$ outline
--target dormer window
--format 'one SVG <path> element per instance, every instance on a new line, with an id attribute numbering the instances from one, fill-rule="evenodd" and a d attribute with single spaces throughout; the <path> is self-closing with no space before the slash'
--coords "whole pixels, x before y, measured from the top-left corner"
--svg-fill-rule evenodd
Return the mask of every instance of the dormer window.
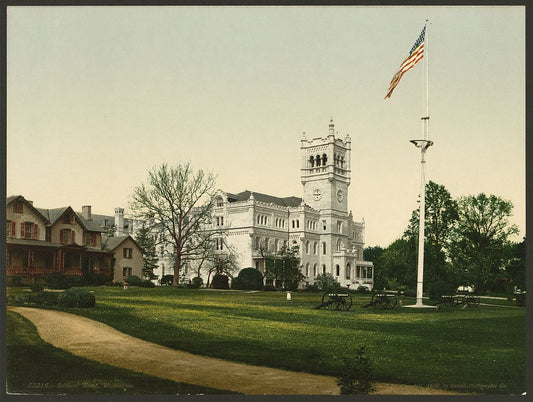
<path id="1" fill-rule="evenodd" d="M 224 203 L 223 199 L 221 197 L 217 197 L 216 200 L 216 206 L 219 207 L 223 207 Z"/>
<path id="2" fill-rule="evenodd" d="M 15 201 L 13 205 L 13 212 L 16 213 L 23 213 L 23 202 L 21 201 Z"/>

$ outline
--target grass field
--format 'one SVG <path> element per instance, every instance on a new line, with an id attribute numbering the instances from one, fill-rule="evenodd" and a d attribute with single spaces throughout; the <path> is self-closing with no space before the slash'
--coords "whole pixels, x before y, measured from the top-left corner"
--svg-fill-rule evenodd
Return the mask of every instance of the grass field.
<path id="1" fill-rule="evenodd" d="M 419 385 L 467 392 L 517 394 L 525 391 L 525 309 L 495 306 L 482 306 L 475 308 L 446 308 L 439 311 L 398 308 L 386 311 L 361 308 L 369 301 L 369 296 L 355 296 L 352 308 L 348 312 L 316 310 L 312 308 L 320 304 L 321 294 L 298 292 L 288 301 L 284 292 L 261 292 L 190 290 L 167 287 L 151 289 L 132 287 L 126 291 L 120 288 L 96 287 L 91 289 L 96 297 L 96 307 L 91 309 L 64 309 L 103 322 L 130 335 L 173 348 L 209 356 L 285 369 L 337 376 L 343 371 L 342 357 L 353 356 L 359 346 L 365 345 L 374 368 L 377 381 Z M 405 305 L 415 301 L 404 299 Z"/>

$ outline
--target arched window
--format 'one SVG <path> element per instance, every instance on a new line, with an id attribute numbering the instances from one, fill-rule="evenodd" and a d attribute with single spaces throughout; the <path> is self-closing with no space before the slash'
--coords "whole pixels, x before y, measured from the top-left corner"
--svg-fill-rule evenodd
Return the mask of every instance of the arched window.
<path id="1" fill-rule="evenodd" d="M 279 251 L 279 241 L 280 240 L 276 239 L 274 245 L 274 251 L 277 251 L 275 252 Z"/>
<path id="2" fill-rule="evenodd" d="M 312 156 L 310 156 L 309 161 L 310 166 L 313 167 L 314 167 L 314 162 L 315 164 L 314 157 Z"/>
<path id="3" fill-rule="evenodd" d="M 326 274 L 326 266 L 324 263 L 322 266 L 322 273 L 325 274 Z"/>
<path id="4" fill-rule="evenodd" d="M 260 247 L 260 239 L 261 238 L 257 237 L 255 239 L 255 248 L 257 251 Z"/>
<path id="5" fill-rule="evenodd" d="M 306 254 L 309 254 L 309 247 L 310 243 L 311 242 L 307 241 L 306 240 L 305 249 Z"/>
<path id="6" fill-rule="evenodd" d="M 350 279 L 351 275 L 351 266 L 349 262 L 346 266 L 346 279 Z"/>
<path id="7" fill-rule="evenodd" d="M 313 245 L 313 253 L 316 255 L 318 252 L 317 248 L 318 246 L 316 240 Z"/>
<path id="8" fill-rule="evenodd" d="M 316 155 L 315 162 L 316 160 L 316 165 L 317 167 L 321 165 L 321 162 L 320 155 Z"/>
<path id="9" fill-rule="evenodd" d="M 222 197 L 217 197 L 216 200 L 216 206 L 218 207 L 222 207 L 224 205 Z"/>
<path id="10" fill-rule="evenodd" d="M 327 253 L 327 246 L 325 242 L 323 242 L 322 245 L 323 254 L 326 255 Z"/>
<path id="11" fill-rule="evenodd" d="M 266 238 L 265 241 L 265 250 L 269 250 L 270 243 L 270 239 Z"/>
<path id="12" fill-rule="evenodd" d="M 313 276 L 316 277 L 317 275 L 317 264 L 314 264 L 313 269 Z"/>
<path id="13" fill-rule="evenodd" d="M 305 276 L 308 277 L 309 275 L 309 263 L 306 264 L 305 272 Z"/>
<path id="14" fill-rule="evenodd" d="M 328 159 L 326 154 L 323 154 L 322 157 L 322 165 L 325 166 L 327 161 L 327 159 Z"/>
<path id="15" fill-rule="evenodd" d="M 340 267 L 337 263 L 336 268 L 336 276 L 339 276 L 340 274 Z"/>
<path id="16" fill-rule="evenodd" d="M 342 247 L 342 240 L 340 239 L 337 240 L 337 245 L 336 247 L 337 251 L 341 251 Z"/>

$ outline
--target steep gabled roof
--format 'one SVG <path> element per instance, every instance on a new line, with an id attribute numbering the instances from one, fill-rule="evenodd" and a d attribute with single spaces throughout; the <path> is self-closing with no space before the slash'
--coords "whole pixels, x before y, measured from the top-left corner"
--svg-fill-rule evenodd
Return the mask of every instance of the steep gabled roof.
<path id="1" fill-rule="evenodd" d="M 49 222 L 49 218 L 47 214 L 43 214 L 43 213 L 40 208 L 35 208 L 32 204 L 32 203 L 27 200 L 21 195 L 17 195 L 15 196 L 11 196 L 7 197 L 6 207 L 14 201 L 19 199 L 32 209 L 35 212 L 39 215 L 40 215 L 43 220 L 48 224 Z"/>
<path id="2" fill-rule="evenodd" d="M 128 235 L 129 236 L 125 236 L 107 237 L 103 242 L 102 247 L 104 251 L 111 251 L 111 252 L 115 250 L 124 242 L 128 239 L 131 239 L 136 246 L 140 249 L 143 254 L 145 254 L 144 250 L 132 237 Z"/>
<path id="3" fill-rule="evenodd" d="M 265 203 L 272 203 L 279 206 L 288 207 L 296 207 L 300 205 L 303 199 L 296 197 L 286 197 L 282 198 L 260 193 L 253 192 L 253 196 L 255 200 Z M 252 192 L 247 190 L 244 191 L 236 194 L 227 193 L 228 200 L 231 204 L 231 202 L 245 201 L 249 199 Z"/>

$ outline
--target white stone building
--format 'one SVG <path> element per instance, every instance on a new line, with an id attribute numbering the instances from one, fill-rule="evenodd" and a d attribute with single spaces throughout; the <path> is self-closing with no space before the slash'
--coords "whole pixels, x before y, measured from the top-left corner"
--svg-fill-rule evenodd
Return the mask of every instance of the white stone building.
<path id="1" fill-rule="evenodd" d="M 370 289 L 373 285 L 373 263 L 363 260 L 364 233 L 365 222 L 354 222 L 352 212 L 348 210 L 348 188 L 350 184 L 351 160 L 351 140 L 348 135 L 344 140 L 335 137 L 334 124 L 330 122 L 329 131 L 325 137 L 308 139 L 304 133 L 301 140 L 301 181 L 303 185 L 303 198 L 293 197 L 281 198 L 256 192 L 246 191 L 234 194 L 219 190 L 215 196 L 213 227 L 224 230 L 227 244 L 235 250 L 238 256 L 239 269 L 254 267 L 264 272 L 264 261 L 260 250 L 279 251 L 284 244 L 300 247 L 301 270 L 307 283 L 313 283 L 319 273 L 330 273 L 344 286 L 351 286 L 353 290 L 362 284 Z M 195 276 L 195 270 L 186 272 L 188 278 Z M 225 246 L 217 243 L 217 250 Z"/>

